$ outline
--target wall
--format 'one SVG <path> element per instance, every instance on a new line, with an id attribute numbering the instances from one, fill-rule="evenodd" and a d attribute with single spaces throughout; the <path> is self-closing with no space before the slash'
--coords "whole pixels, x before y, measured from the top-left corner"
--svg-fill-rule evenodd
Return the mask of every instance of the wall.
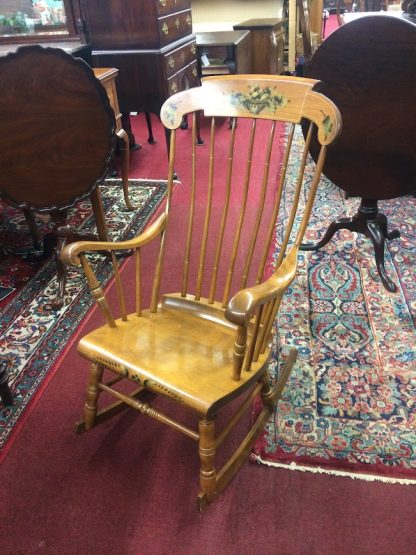
<path id="1" fill-rule="evenodd" d="M 193 32 L 200 32 L 218 30 L 232 30 L 233 25 L 248 19 L 257 18 L 268 18 L 281 17 L 283 0 L 192 0 Z"/>

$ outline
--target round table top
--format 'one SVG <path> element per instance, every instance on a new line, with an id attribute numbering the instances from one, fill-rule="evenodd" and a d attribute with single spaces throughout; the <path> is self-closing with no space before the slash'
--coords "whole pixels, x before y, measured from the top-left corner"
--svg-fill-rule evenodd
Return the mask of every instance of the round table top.
<path id="1" fill-rule="evenodd" d="M 73 205 L 77 200 L 92 192 L 95 186 L 104 179 L 114 150 L 115 138 L 115 120 L 106 92 L 88 65 L 59 49 L 30 46 L 21 48 L 16 52 L 0 58 L 0 173 L 0 195 L 7 201 L 20 207 L 41 210 L 63 209 Z"/>
<path id="2" fill-rule="evenodd" d="M 307 76 L 323 81 L 319 90 L 336 103 L 342 115 L 343 127 L 341 135 L 329 149 L 324 168 L 325 175 L 338 186 L 352 195 L 377 200 L 392 198 L 414 192 L 416 187 L 416 25 L 398 17 L 372 15 L 360 18 L 345 24 L 329 36 L 316 51 L 308 67 Z M 315 148 L 310 150 L 315 158 Z"/>

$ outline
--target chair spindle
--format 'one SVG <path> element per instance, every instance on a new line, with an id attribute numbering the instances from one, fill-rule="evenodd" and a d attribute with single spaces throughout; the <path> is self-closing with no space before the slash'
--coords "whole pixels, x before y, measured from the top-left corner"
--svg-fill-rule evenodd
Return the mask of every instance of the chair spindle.
<path id="1" fill-rule="evenodd" d="M 248 195 L 253 157 L 254 143 L 257 121 L 253 119 L 251 127 L 248 149 L 247 161 L 243 187 L 242 186 L 243 197 L 237 226 L 228 270 L 223 296 L 223 308 L 228 304 L 232 281 L 239 244 L 247 206 Z"/>

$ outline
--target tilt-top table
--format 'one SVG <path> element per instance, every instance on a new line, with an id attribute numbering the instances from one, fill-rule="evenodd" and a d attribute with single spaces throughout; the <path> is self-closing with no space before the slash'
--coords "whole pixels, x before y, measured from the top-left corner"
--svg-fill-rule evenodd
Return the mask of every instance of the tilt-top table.
<path id="1" fill-rule="evenodd" d="M 392 292 L 396 291 L 396 285 L 387 275 L 384 264 L 385 241 L 400 237 L 399 230 L 388 232 L 386 216 L 378 211 L 378 201 L 406 195 L 416 192 L 416 18 L 385 15 L 381 13 L 376 15 L 354 14 L 354 18 L 329 36 L 318 49 L 311 60 L 306 75 L 321 80 L 322 84 L 320 91 L 333 100 L 340 110 L 343 123 L 343 130 L 337 142 L 329 149 L 324 168 L 325 175 L 336 185 L 352 196 L 358 196 L 362 199 L 357 213 L 351 218 L 342 218 L 332 223 L 321 240 L 315 245 L 304 245 L 303 250 L 315 250 L 327 244 L 338 230 L 345 229 L 363 234 L 371 239 L 374 246 L 376 263 L 381 280 L 386 289 Z M 312 147 L 311 152 L 315 159 L 316 147 Z"/>
<path id="2" fill-rule="evenodd" d="M 116 121 L 106 90 L 100 83 L 89 66 L 84 62 L 59 49 L 49 48 L 34 45 L 21 48 L 0 58 L 0 198 L 25 212 L 36 236 L 34 212 L 45 212 L 50 214 L 55 229 L 43 238 L 45 258 L 55 252 L 57 267 L 57 297 L 51 301 L 51 307 L 59 309 L 64 301 L 66 277 L 66 268 L 59 256 L 63 246 L 72 241 L 96 239 L 96 235 L 76 230 L 67 224 L 67 212 L 77 201 L 88 197 L 91 201 L 99 238 L 106 241 L 108 236 L 99 187 L 106 177 L 114 153 L 116 141 Z M 14 362 L 0 353 L 0 398 L 4 404 L 10 404 L 12 399 L 6 376 Z"/>

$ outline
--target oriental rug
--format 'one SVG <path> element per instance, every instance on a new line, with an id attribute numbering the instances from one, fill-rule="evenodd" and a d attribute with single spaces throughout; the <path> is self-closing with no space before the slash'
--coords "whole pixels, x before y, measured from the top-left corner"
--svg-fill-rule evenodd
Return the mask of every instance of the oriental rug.
<path id="1" fill-rule="evenodd" d="M 303 252 L 300 256 L 298 275 L 283 302 L 276 322 L 275 355 L 271 365 L 272 374 L 276 375 L 291 346 L 298 349 L 298 359 L 276 411 L 254 449 L 252 459 L 265 464 L 319 472 L 344 473 L 353 477 L 391 481 L 416 481 L 416 231 L 416 199 L 412 196 L 379 202 L 379 209 L 388 217 L 389 229 L 400 229 L 401 237 L 386 244 L 386 270 L 399 287 L 393 295 L 383 288 L 375 266 L 374 251 L 369 239 L 345 230 L 338 232 L 327 245 L 317 252 Z M 354 215 L 360 201 L 356 198 L 345 198 L 345 193 L 324 178 L 319 188 L 313 214 L 305 238 L 307 242 L 316 243 L 334 219 Z M 298 148 L 303 140 L 297 137 Z"/>
<path id="2" fill-rule="evenodd" d="M 0 408 L 0 448 L 2 447 L 31 402 L 49 379 L 53 365 L 71 343 L 71 337 L 92 304 L 92 299 L 87 290 L 86 282 L 76 268 L 69 269 L 65 300 L 65 304 L 60 310 L 53 310 L 49 307 L 57 288 L 55 260 L 40 261 L 34 250 L 22 211 L 1 204 L 0 209 L 0 286 L 7 290 L 12 290 L 11 294 L 3 299 L 0 311 L 1 344 L 0 363 L 8 367 L 9 381 L 14 397 L 14 405 Z M 124 202 L 121 181 L 117 179 L 108 179 L 100 188 L 103 200 L 110 240 L 124 240 L 138 234 L 152 217 L 163 200 L 166 192 L 166 182 L 151 180 L 130 180 L 129 192 L 133 204 L 138 205 L 138 210 L 128 211 Z M 90 201 L 85 199 L 70 210 L 68 222 L 79 230 L 94 232 L 95 226 Z M 47 215 L 36 215 L 41 236 L 50 229 L 50 223 Z M 99 255 L 95 258 L 99 273 L 105 280 L 104 257 Z"/>

